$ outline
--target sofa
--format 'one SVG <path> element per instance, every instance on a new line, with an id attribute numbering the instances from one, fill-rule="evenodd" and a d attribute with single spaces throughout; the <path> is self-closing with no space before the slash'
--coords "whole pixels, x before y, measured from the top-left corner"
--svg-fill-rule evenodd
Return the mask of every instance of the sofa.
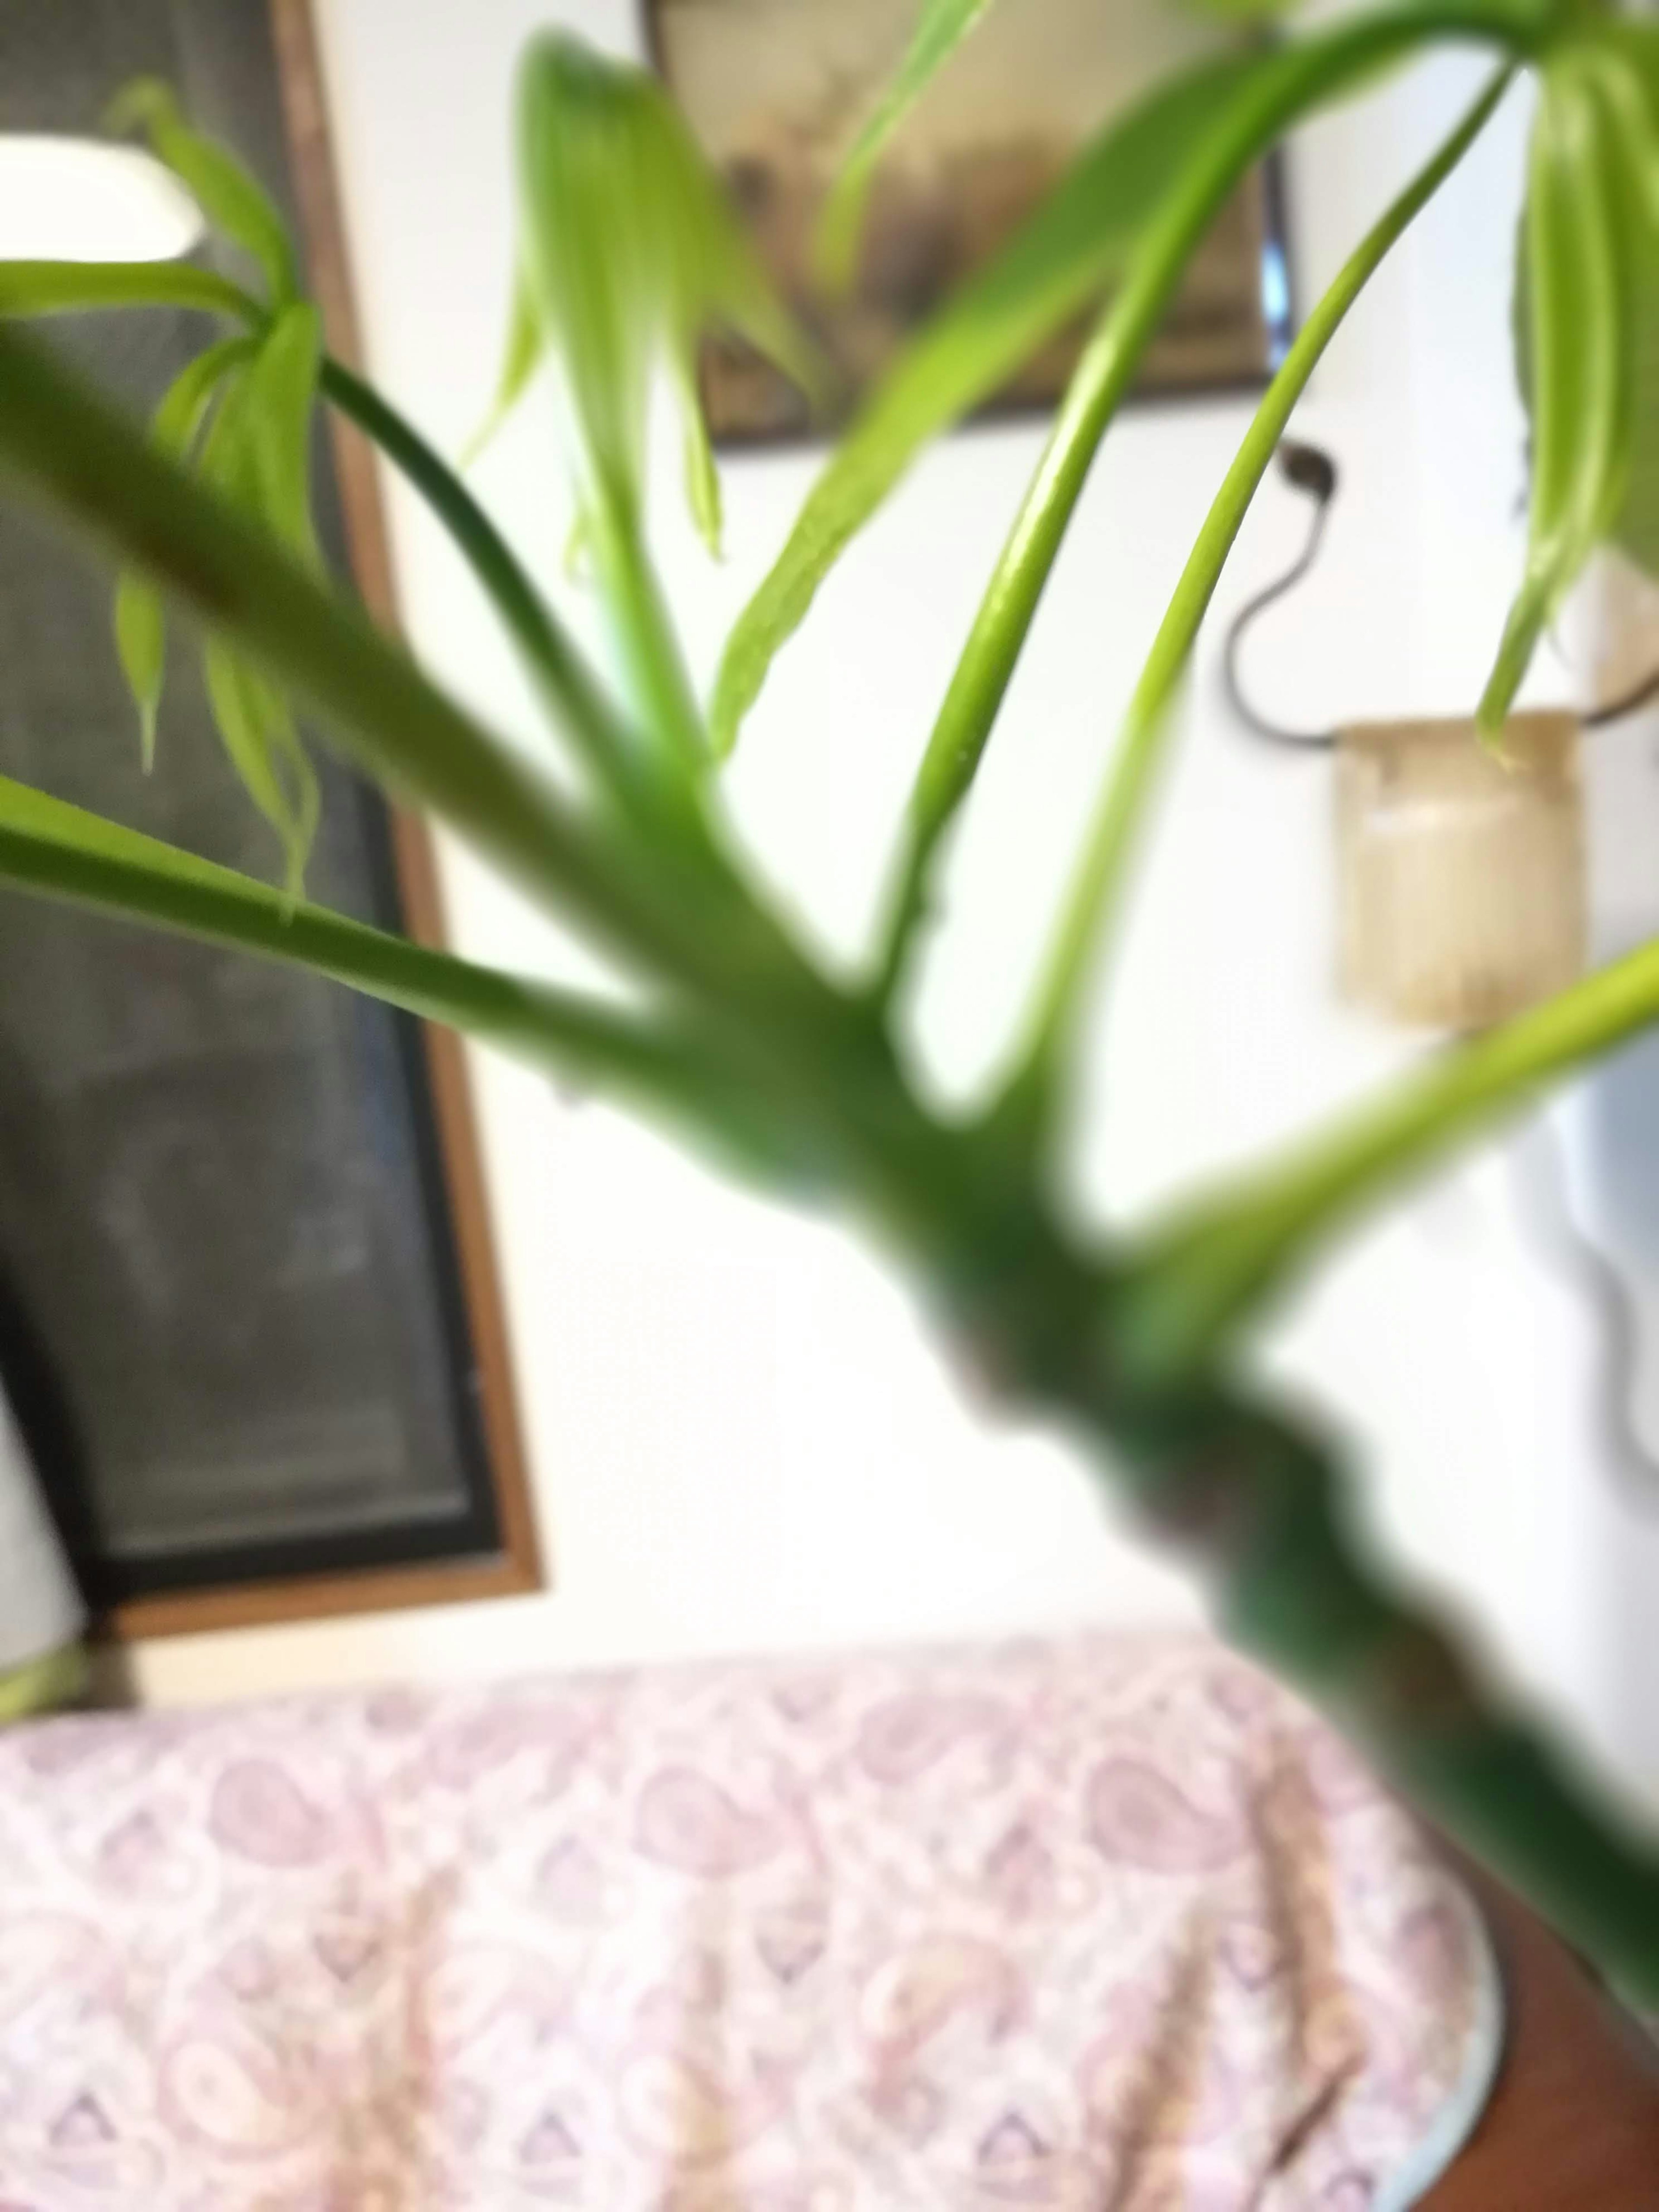
<path id="1" fill-rule="evenodd" d="M 62 1717 L 0 1734 L 0 2206 L 14 2212 L 155 2206 L 158 2212 L 1389 2212 L 1419 2200 L 1475 2124 L 1500 2055 L 1502 2001 L 1482 1919 L 1412 1823 L 1318 1721 L 1249 1668 L 1200 1638 L 1075 1637 L 985 1646 L 659 1668 L 481 1686 L 373 1688 L 213 1709 Z"/>

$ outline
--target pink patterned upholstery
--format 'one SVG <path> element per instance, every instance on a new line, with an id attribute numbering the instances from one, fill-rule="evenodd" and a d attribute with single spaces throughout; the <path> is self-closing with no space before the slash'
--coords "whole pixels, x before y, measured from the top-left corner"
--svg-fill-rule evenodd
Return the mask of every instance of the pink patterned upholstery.
<path id="1" fill-rule="evenodd" d="M 1255 1674 L 1204 1643 L 1085 1638 L 991 1649 L 564 1678 L 495 1689 L 331 1695 L 189 1714 L 62 1720 L 0 1735 L 0 2212 L 427 2212 L 562 2207 L 614 2212 L 1374 2212 L 1406 2203 L 1474 2114 L 1495 2051 L 1491 1977 L 1477 1923 L 1406 1823 L 1324 1731 Z"/>

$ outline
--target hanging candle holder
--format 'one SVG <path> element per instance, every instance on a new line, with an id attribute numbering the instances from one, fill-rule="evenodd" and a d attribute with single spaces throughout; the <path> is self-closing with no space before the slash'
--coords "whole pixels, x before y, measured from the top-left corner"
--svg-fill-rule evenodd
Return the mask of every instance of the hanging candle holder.
<path id="1" fill-rule="evenodd" d="M 1516 713 L 1492 744 L 1468 717 L 1360 722 L 1316 731 L 1291 729 L 1261 714 L 1246 692 L 1239 670 L 1242 640 L 1263 611 L 1289 592 L 1314 566 L 1339 478 L 1334 463 L 1320 448 L 1286 441 L 1278 454 L 1285 478 L 1314 501 L 1313 526 L 1297 562 L 1238 611 L 1225 637 L 1222 673 L 1231 709 L 1252 736 L 1287 749 L 1334 754 L 1338 893 L 1337 981 L 1344 1000 L 1404 1024 L 1463 1032 L 1486 1028 L 1556 993 L 1584 970 L 1589 936 L 1582 733 L 1633 712 L 1659 693 L 1659 673 L 1592 712 Z"/>

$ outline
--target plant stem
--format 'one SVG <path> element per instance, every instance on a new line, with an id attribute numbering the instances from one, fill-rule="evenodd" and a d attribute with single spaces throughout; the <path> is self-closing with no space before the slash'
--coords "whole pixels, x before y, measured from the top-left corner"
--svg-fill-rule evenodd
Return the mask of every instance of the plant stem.
<path id="1" fill-rule="evenodd" d="M 1036 994 L 1030 1024 L 1030 1041 L 1010 1086 L 1014 1092 L 1041 1097 L 1051 1091 L 1056 1057 L 1089 971 L 1098 955 L 1111 901 L 1121 888 L 1130 843 L 1144 815 L 1170 725 L 1170 704 L 1239 528 L 1310 375 L 1358 297 L 1389 252 L 1466 155 L 1510 87 L 1512 70 L 1497 73 L 1449 137 L 1374 225 L 1307 319 L 1252 421 L 1186 563 L 1127 708 L 1111 767 Z"/>
<path id="2" fill-rule="evenodd" d="M 498 529 L 460 477 L 380 393 L 331 356 L 323 362 L 320 381 L 324 395 L 372 440 L 416 489 L 461 551 L 501 617 L 546 709 L 571 737 L 605 787 L 630 806 L 638 798 L 638 784 L 628 736 L 603 690 Z"/>
<path id="3" fill-rule="evenodd" d="M 685 792 L 705 774 L 710 757 L 706 727 L 664 595 L 644 540 L 641 521 L 631 497 L 602 483 L 595 484 L 587 512 L 588 539 L 598 584 L 614 630 L 626 683 L 635 713 L 656 742 L 670 788 Z"/>
<path id="4" fill-rule="evenodd" d="M 615 1006 L 463 959 L 280 892 L 273 887 L 0 776 L 0 882 L 318 975 L 423 1018 L 442 1023 L 543 1068 L 600 1085 L 656 1116 L 670 1118 L 746 1171 L 799 1185 L 809 1150 L 777 1113 L 754 1068 L 730 1056 L 720 1037 L 703 1038 L 665 1020 L 648 1024 Z"/>
<path id="5" fill-rule="evenodd" d="M 945 1326 L 1007 1403 L 1022 1403 L 1068 1428 L 1092 1461 L 1102 1484 L 1151 1536 L 1182 1552 L 1210 1580 L 1222 1631 L 1309 1697 L 1431 1819 L 1503 1876 L 1639 2002 L 1659 2006 L 1659 1844 L 1625 1832 L 1545 1738 L 1512 1711 L 1465 1652 L 1458 1632 L 1370 1562 L 1354 1522 L 1351 1492 L 1326 1441 L 1242 1392 L 1210 1361 L 1152 1374 L 1133 1360 L 1139 1278 L 1134 1249 L 1119 1252 L 1109 1273 L 1072 1251 L 1034 1207 L 1012 1208 L 1000 1244 L 975 1225 L 976 1271 L 964 1279 L 927 1265 Z M 1659 951 L 1650 988 L 1659 1000 Z"/>
<path id="6" fill-rule="evenodd" d="M 435 811 L 531 894 L 598 932 L 611 945 L 650 969 L 720 996 L 776 989 L 776 949 L 744 910 L 710 896 L 691 927 L 660 862 L 575 819 L 552 786 L 478 726 L 353 611 L 341 605 L 259 531 L 155 453 L 132 428 L 14 332 L 0 327 L 0 467 L 80 532 L 145 571 L 308 704 L 345 753 L 365 772 Z"/>
<path id="7" fill-rule="evenodd" d="M 1325 51 L 1290 49 L 1225 112 L 1151 224 L 1073 374 L 1048 445 L 993 574 L 928 742 L 910 803 L 897 891 L 882 967 L 881 995 L 891 994 L 926 901 L 927 879 L 939 842 L 971 785 L 1096 453 L 1130 386 L 1193 252 L 1238 179 L 1298 112 L 1333 64 Z M 1293 361 L 1301 360 L 1297 391 L 1346 307 L 1388 247 L 1462 154 L 1507 77 L 1495 84 L 1472 128 L 1468 123 L 1373 234 L 1332 289 L 1346 292 L 1310 356 L 1299 339 L 1264 406 L 1270 405 Z M 1356 20 L 1348 40 L 1357 54 L 1377 46 L 1379 60 L 1402 42 L 1404 15 Z M 1343 66 L 1354 70 L 1355 56 L 1345 51 Z"/>
<path id="8" fill-rule="evenodd" d="M 1154 1372 L 1176 1372 L 1210 1356 L 1218 1339 L 1269 1291 L 1291 1267 L 1395 1184 L 1420 1172 L 1482 1127 L 1528 1103 L 1546 1081 L 1634 1036 L 1659 1017 L 1659 941 L 1624 957 L 1476 1041 L 1456 1047 L 1326 1133 L 1300 1144 L 1281 1165 L 1260 1170 L 1182 1209 L 1179 1218 L 1146 1242 L 1133 1307 L 1137 1353 Z"/>
<path id="9" fill-rule="evenodd" d="M 1205 1564 L 1218 1596 L 1218 1624 L 1225 1634 L 1312 1699 L 1426 1815 L 1495 1872 L 1603 1969 L 1634 2004 L 1659 2005 L 1659 1848 L 1622 1826 L 1543 1733 L 1510 1709 L 1466 1653 L 1460 1636 L 1423 1604 L 1402 1594 L 1368 1561 L 1352 1525 L 1350 1497 L 1322 1442 L 1219 1385 L 1205 1384 L 1137 1410 L 1094 1407 L 1086 1379 L 1075 1410 L 1091 1423 L 1146 1522 Z"/>

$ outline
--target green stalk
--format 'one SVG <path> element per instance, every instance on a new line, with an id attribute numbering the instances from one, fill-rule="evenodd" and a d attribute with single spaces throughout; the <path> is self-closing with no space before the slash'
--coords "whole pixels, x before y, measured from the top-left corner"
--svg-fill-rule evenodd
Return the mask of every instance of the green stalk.
<path id="1" fill-rule="evenodd" d="M 662 1022 L 649 1025 L 618 1008 L 432 949 L 277 890 L 274 887 L 0 776 L 0 882 L 121 919 L 139 921 L 317 975 L 425 1019 L 444 1024 L 543 1069 L 602 1085 L 655 1116 L 670 1118 L 744 1169 L 800 1182 L 806 1150 L 773 1109 L 754 1073 L 711 1040 Z"/>
<path id="2" fill-rule="evenodd" d="M 1399 1589 L 1365 1558 L 1349 1494 L 1322 1441 L 1217 1383 L 1200 1380 L 1167 1396 L 1127 1405 L 1109 1390 L 1103 1405 L 1098 1346 L 1085 1346 L 1079 1375 L 1054 1395 L 1105 1447 L 1105 1462 L 1147 1527 L 1204 1563 L 1217 1589 L 1218 1624 L 1227 1636 L 1317 1704 L 1425 1814 L 1488 1866 L 1604 1970 L 1634 2005 L 1659 2007 L 1659 1847 L 1621 1822 L 1543 1732 L 1511 1709 L 1466 1654 L 1455 1629 Z"/>
<path id="3" fill-rule="evenodd" d="M 705 775 L 710 757 L 706 726 L 659 582 L 645 543 L 641 516 L 630 495 L 603 483 L 596 488 L 586 513 L 587 540 L 597 582 L 615 634 L 627 689 L 636 715 L 654 738 L 669 772 L 668 788 L 683 790 Z"/>
<path id="4" fill-rule="evenodd" d="M 1421 35 L 1408 14 L 1363 18 L 1335 55 L 1325 46 L 1285 50 L 1282 66 L 1264 76 L 1205 139 L 1200 153 L 1151 223 L 1071 380 L 1045 452 L 994 569 L 928 743 L 911 800 L 897 892 L 882 968 L 881 994 L 890 995 L 925 903 L 928 876 L 939 843 L 973 781 L 1044 588 L 1101 441 L 1130 387 L 1190 258 L 1240 178 L 1332 76 L 1357 74 L 1360 57 L 1378 64 Z M 1444 174 L 1425 172 L 1416 198 L 1357 276 L 1354 290 Z M 1498 35 L 1492 21 L 1475 12 L 1487 35 Z M 1480 35 L 1468 19 L 1449 27 Z"/>
<path id="5" fill-rule="evenodd" d="M 317 973 L 425 1018 L 440 1021 L 530 1057 L 555 1060 L 577 1074 L 608 1073 L 613 1018 L 563 994 L 425 946 L 302 900 L 293 900 L 278 889 L 0 776 L 0 876 L 9 884 Z"/>
<path id="6" fill-rule="evenodd" d="M 1111 902 L 1121 887 L 1129 846 L 1145 811 L 1170 725 L 1170 707 L 1238 530 L 1311 374 L 1357 298 L 1394 245 L 1467 154 L 1513 81 L 1508 70 L 1496 75 L 1453 133 L 1366 235 L 1306 320 L 1253 419 L 1187 562 L 1127 708 L 1111 769 L 1041 980 L 1030 1018 L 1030 1041 L 1010 1087 L 1010 1095 L 1035 1103 L 1047 1099 L 1071 1016 L 1099 949 Z"/>
<path id="7" fill-rule="evenodd" d="M 355 611 L 342 605 L 261 532 L 155 452 L 132 428 L 15 333 L 0 327 L 0 469 L 95 544 L 144 570 L 312 708 L 340 748 L 362 771 L 431 809 L 533 896 L 598 932 L 609 945 L 647 968 L 720 995 L 776 985 L 775 948 L 744 913 L 711 897 L 691 928 L 660 865 L 574 817 L 550 784 L 471 720 Z"/>
<path id="8" fill-rule="evenodd" d="M 1128 1319 L 1138 1358 L 1158 1373 L 1182 1371 L 1210 1357 L 1219 1338 L 1267 1295 L 1291 1268 L 1396 1183 L 1420 1173 L 1477 1131 L 1524 1108 L 1547 1081 L 1633 1037 L 1659 1017 L 1659 942 L 1628 955 L 1476 1041 L 1455 1047 L 1328 1132 L 1297 1146 L 1281 1164 L 1261 1169 L 1190 1205 L 1146 1243 Z"/>
<path id="9" fill-rule="evenodd" d="M 417 491 L 460 550 L 502 621 L 550 716 L 569 734 L 604 787 L 629 807 L 637 801 L 638 787 L 627 734 L 601 687 L 502 535 L 459 477 L 377 392 L 331 356 L 322 364 L 320 383 L 323 394 L 374 442 Z"/>

